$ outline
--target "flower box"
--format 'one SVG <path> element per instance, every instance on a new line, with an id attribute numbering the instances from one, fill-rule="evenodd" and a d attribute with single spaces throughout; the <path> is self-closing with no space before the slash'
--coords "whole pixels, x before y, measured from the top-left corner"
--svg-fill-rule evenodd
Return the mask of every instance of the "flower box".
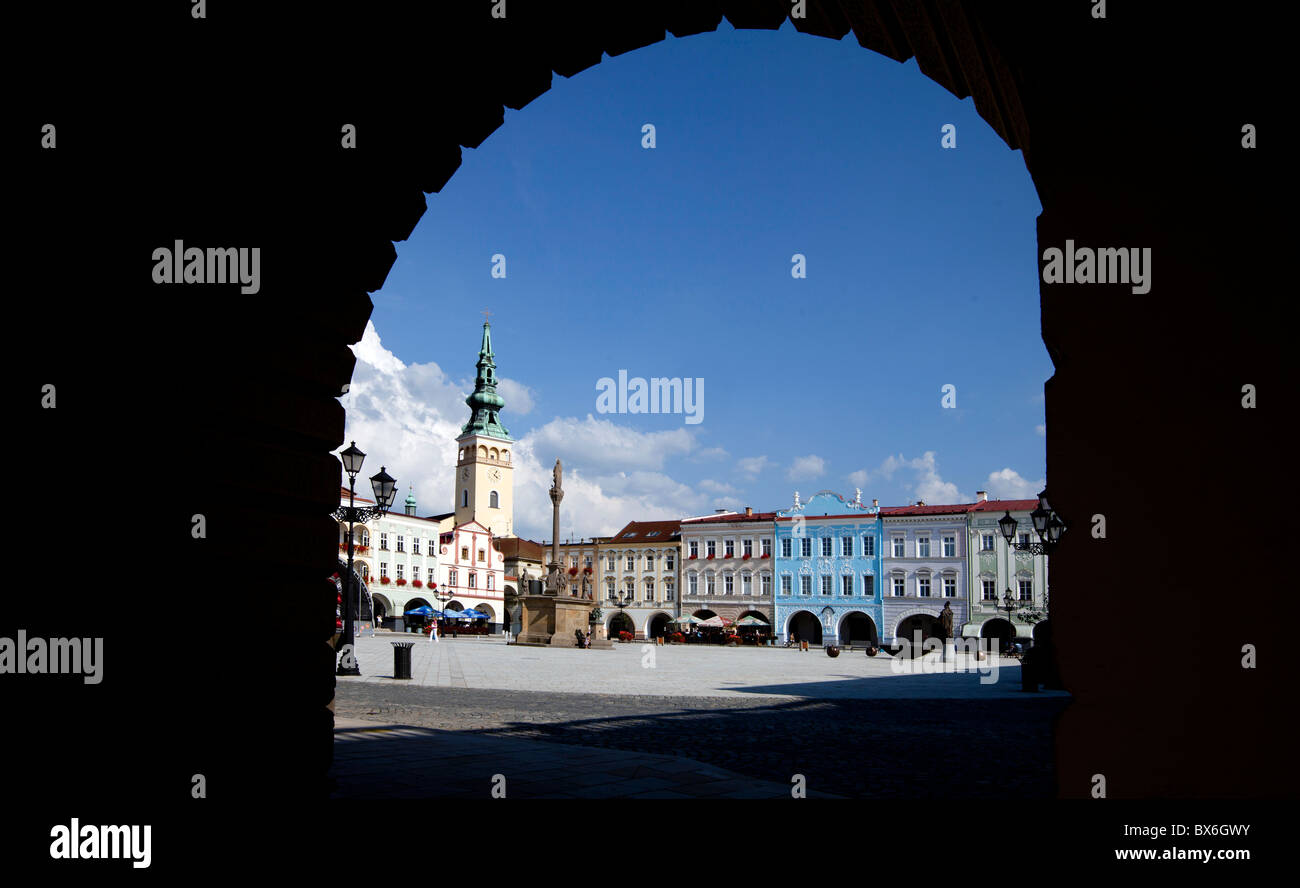
<path id="1" fill-rule="evenodd" d="M 705 560 L 712 560 L 716 557 L 715 556 L 714 554 L 711 554 L 707 555 Z"/>
<path id="2" fill-rule="evenodd" d="M 634 639 L 634 633 L 623 630 L 625 631 L 619 631 L 618 636 L 620 642 L 632 642 Z"/>
<path id="3" fill-rule="evenodd" d="M 696 560 L 698 557 L 698 555 L 694 554 L 688 556 L 688 560 Z"/>
<path id="4" fill-rule="evenodd" d="M 417 579 L 412 581 L 412 586 L 416 588 L 420 588 L 423 584 L 421 580 Z"/>
<path id="5" fill-rule="evenodd" d="M 771 557 L 769 553 L 765 553 L 760 556 L 762 560 L 763 559 L 767 559 Z"/>
<path id="6" fill-rule="evenodd" d="M 408 582 L 403 578 L 399 578 L 395 581 L 397 586 L 405 586 Z"/>
<path id="7" fill-rule="evenodd" d="M 384 585 L 388 585 L 392 579 L 386 576 L 380 576 L 380 583 Z"/>
<path id="8" fill-rule="evenodd" d="M 751 556 L 750 554 L 745 554 L 742 556 L 742 560 L 748 560 L 752 557 Z"/>
<path id="9" fill-rule="evenodd" d="M 567 570 L 570 576 L 576 575 L 579 569 L 575 567 L 572 567 Z"/>

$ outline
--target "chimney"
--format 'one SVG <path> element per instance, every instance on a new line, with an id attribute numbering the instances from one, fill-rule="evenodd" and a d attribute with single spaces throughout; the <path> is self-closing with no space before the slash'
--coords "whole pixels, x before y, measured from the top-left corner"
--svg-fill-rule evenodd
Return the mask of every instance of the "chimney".
<path id="1" fill-rule="evenodd" d="M 977 501 L 982 502 L 987 502 L 987 492 L 982 490 L 976 492 L 976 497 Z"/>
<path id="2" fill-rule="evenodd" d="M 752 507 L 747 506 L 745 509 L 745 515 L 748 516 L 752 516 L 753 514 Z"/>
<path id="3" fill-rule="evenodd" d="M 916 502 L 916 506 L 921 507 L 925 506 L 926 505 L 924 501 L 923 500 L 919 500 Z"/>

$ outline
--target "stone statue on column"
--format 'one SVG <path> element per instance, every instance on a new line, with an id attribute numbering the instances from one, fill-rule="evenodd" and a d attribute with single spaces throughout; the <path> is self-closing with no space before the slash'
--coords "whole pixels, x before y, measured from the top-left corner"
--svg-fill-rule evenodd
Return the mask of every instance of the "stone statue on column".
<path id="1" fill-rule="evenodd" d="M 560 503 L 564 494 L 562 487 L 562 464 L 558 458 L 553 469 L 553 484 L 550 489 L 549 493 L 553 506 L 553 517 L 552 552 L 546 579 L 545 590 L 547 594 L 563 595 L 566 587 L 559 556 Z"/>

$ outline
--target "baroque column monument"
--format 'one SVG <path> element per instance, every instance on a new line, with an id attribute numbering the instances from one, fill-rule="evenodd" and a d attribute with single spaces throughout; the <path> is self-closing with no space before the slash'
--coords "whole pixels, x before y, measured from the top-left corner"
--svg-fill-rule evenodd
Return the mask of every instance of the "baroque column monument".
<path id="1" fill-rule="evenodd" d="M 541 594 L 535 594 L 532 588 L 521 596 L 522 612 L 520 633 L 514 644 L 540 646 L 577 647 L 577 630 L 587 633 L 590 629 L 589 618 L 595 603 L 595 599 L 570 596 L 559 553 L 560 503 L 563 498 L 561 462 L 557 459 L 553 472 L 553 483 L 549 491 L 553 507 L 553 527 L 551 556 Z M 606 639 L 592 639 L 591 648 L 612 648 L 612 643 Z"/>

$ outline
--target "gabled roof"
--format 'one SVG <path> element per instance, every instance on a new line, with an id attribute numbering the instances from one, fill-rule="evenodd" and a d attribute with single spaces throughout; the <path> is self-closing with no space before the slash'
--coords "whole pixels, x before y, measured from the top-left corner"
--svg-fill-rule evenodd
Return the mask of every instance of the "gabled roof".
<path id="1" fill-rule="evenodd" d="M 920 506 L 916 505 L 897 507 L 882 507 L 879 512 L 883 517 L 904 516 L 914 516 L 964 514 L 972 511 L 976 503 L 963 504 L 926 505 Z"/>
<path id="2" fill-rule="evenodd" d="M 690 520 L 691 525 L 697 525 L 719 523 L 731 523 L 773 521 L 776 516 L 776 512 L 756 512 L 749 515 L 742 513 L 733 513 L 702 517 Z"/>
<path id="3" fill-rule="evenodd" d="M 677 519 L 664 521 L 636 522 L 630 522 L 614 535 L 611 541 L 616 544 L 621 543 L 647 543 L 660 542 L 680 538 L 681 521 Z"/>
<path id="4" fill-rule="evenodd" d="M 1038 502 L 1036 498 L 1026 500 L 992 500 L 976 503 L 971 512 L 1009 511 L 1032 511 L 1037 508 Z"/>

